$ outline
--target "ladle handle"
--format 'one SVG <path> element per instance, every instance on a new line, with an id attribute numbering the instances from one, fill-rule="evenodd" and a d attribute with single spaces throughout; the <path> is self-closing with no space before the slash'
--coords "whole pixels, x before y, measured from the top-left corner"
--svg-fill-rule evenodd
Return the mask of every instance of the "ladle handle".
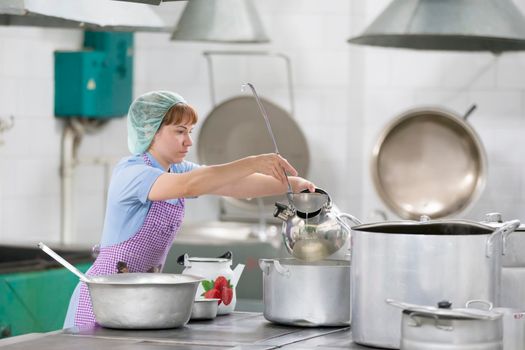
<path id="1" fill-rule="evenodd" d="M 243 91 L 245 87 L 248 86 L 251 90 L 254 96 L 260 111 L 265 120 L 266 125 L 269 133 L 272 139 L 274 145 L 275 153 L 279 154 L 279 152 L 275 138 L 265 109 L 262 103 L 261 102 L 253 84 L 249 83 L 246 83 L 242 85 L 242 87 Z"/>
<path id="2" fill-rule="evenodd" d="M 38 246 L 38 247 L 58 262 L 73 273 L 79 277 L 81 281 L 86 282 L 90 282 L 89 278 L 84 274 L 81 272 L 74 266 L 68 262 L 51 249 L 43 243 L 39 241 Z"/>
<path id="3" fill-rule="evenodd" d="M 274 145 L 275 153 L 280 154 L 269 120 L 265 109 L 262 103 L 259 98 L 254 86 L 250 83 L 246 83 L 242 85 L 243 91 L 247 85 L 251 90 L 254 96 L 260 111 L 264 119 L 269 133 L 272 139 Z M 293 191 L 286 172 L 283 167 L 283 172 L 285 176 L 287 183 L 287 197 L 291 205 L 293 206 L 292 195 Z"/>

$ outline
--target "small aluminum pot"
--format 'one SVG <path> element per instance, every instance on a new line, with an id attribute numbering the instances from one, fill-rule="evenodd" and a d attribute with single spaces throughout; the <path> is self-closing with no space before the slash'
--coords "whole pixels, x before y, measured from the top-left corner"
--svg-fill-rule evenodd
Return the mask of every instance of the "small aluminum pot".
<path id="1" fill-rule="evenodd" d="M 503 350 L 525 350 L 525 311 L 509 308 L 494 308 L 493 311 L 500 312 L 503 316 Z"/>
<path id="2" fill-rule="evenodd" d="M 203 279 L 199 277 L 188 275 L 153 273 L 125 273 L 101 276 L 91 276 L 87 283 L 91 297 L 94 312 L 97 323 L 104 327 L 123 329 L 152 329 L 173 328 L 183 326 L 189 321 L 196 292 L 198 285 Z"/>
<path id="3" fill-rule="evenodd" d="M 213 319 L 217 316 L 218 310 L 219 298 L 208 298 L 210 299 L 203 298 L 199 298 L 194 301 L 191 315 L 190 320 L 209 320 Z"/>
<path id="4" fill-rule="evenodd" d="M 444 349 L 467 350 L 503 350 L 503 325 L 501 313 L 489 310 L 482 310 L 469 308 L 455 309 L 450 308 L 451 303 L 445 301 L 439 303 L 439 307 L 424 306 L 394 301 L 387 299 L 387 303 L 403 309 L 401 323 L 401 337 L 400 350 L 427 350 Z"/>
<path id="5" fill-rule="evenodd" d="M 326 326 L 344 326 L 350 324 L 350 262 L 342 260 L 324 260 L 313 263 L 289 258 L 276 260 L 272 259 L 259 259 L 259 265 L 263 272 L 263 287 L 264 317 L 269 321 L 282 324 L 307 327 Z"/>

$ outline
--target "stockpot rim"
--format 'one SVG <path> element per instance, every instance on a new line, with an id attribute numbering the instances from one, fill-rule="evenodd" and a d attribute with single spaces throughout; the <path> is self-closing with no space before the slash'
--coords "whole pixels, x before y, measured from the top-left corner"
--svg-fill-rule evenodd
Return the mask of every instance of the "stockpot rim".
<path id="1" fill-rule="evenodd" d="M 315 261 L 306 261 L 294 258 L 260 258 L 258 263 L 273 263 L 277 262 L 281 265 L 287 266 L 291 266 L 294 268 L 320 267 L 325 268 L 347 268 L 351 266 L 351 262 L 347 260 L 337 259 L 326 259 Z"/>
<path id="2" fill-rule="evenodd" d="M 440 219 L 438 220 L 425 220 L 419 221 L 409 220 L 389 221 L 363 224 L 350 227 L 352 231 L 357 231 L 387 234 L 427 235 L 444 236 L 482 235 L 491 234 L 499 228 L 495 227 L 486 224 L 474 221 L 455 219 Z M 458 233 L 458 230 L 469 230 L 468 232 Z"/>

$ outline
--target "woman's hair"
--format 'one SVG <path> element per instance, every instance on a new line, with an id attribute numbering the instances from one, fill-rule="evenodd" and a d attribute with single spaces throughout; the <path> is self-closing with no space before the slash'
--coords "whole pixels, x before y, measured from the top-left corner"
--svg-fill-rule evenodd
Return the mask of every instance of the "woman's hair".
<path id="1" fill-rule="evenodd" d="M 160 126 L 166 125 L 187 124 L 196 124 L 198 120 L 198 116 L 196 110 L 190 105 L 183 103 L 179 103 L 171 107 L 168 111 L 164 117 Z"/>

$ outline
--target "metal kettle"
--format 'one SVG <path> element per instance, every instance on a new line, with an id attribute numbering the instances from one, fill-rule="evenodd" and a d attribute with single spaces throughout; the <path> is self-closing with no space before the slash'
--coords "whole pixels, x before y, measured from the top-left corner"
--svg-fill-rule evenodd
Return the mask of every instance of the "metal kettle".
<path id="1" fill-rule="evenodd" d="M 282 231 L 283 239 L 288 252 L 298 259 L 308 261 L 316 261 L 326 258 L 342 248 L 349 237 L 351 229 L 345 218 L 356 224 L 362 224 L 359 220 L 350 214 L 340 213 L 332 206 L 331 198 L 324 190 L 317 188 L 314 192 L 304 191 L 292 194 L 288 204 L 276 202 L 273 216 L 283 220 Z"/>

